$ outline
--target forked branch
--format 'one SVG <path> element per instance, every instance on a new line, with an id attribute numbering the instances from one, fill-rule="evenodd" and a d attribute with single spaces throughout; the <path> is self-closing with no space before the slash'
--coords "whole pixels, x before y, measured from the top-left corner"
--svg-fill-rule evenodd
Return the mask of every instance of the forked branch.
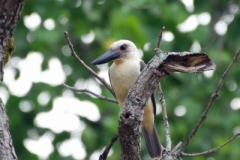
<path id="1" fill-rule="evenodd" d="M 137 144 L 133 146 L 127 146 L 123 149 L 122 147 L 122 158 L 129 157 L 127 153 L 131 153 L 130 157 L 135 154 L 135 158 L 140 156 L 138 154 L 140 150 L 139 140 L 139 132 L 138 130 L 142 113 L 141 111 L 150 94 L 157 86 L 160 79 L 167 74 L 171 72 L 201 72 L 214 69 L 215 67 L 214 65 L 205 53 L 176 52 L 164 52 L 160 50 L 160 44 L 162 37 L 162 33 L 165 27 L 161 27 L 160 33 L 158 38 L 157 49 L 155 49 L 156 56 L 149 62 L 147 66 L 143 71 L 140 76 L 137 83 L 131 88 L 127 97 L 124 103 L 124 106 L 120 112 L 120 125 L 118 129 L 119 131 L 120 143 L 123 144 L 131 141 L 131 144 Z M 237 134 L 220 146 L 203 152 L 190 154 L 183 152 L 184 150 L 195 135 L 206 118 L 208 113 L 217 97 L 220 89 L 230 70 L 234 64 L 237 60 L 240 54 L 240 50 L 238 50 L 232 61 L 226 70 L 223 74 L 217 86 L 215 91 L 212 95 L 210 100 L 206 108 L 195 126 L 186 140 L 182 144 L 181 142 L 176 145 L 171 152 L 171 140 L 166 107 L 165 101 L 163 93 L 159 83 L 159 97 L 162 107 L 164 126 L 166 134 L 166 151 L 170 154 L 165 156 L 170 156 L 174 159 L 178 159 L 182 156 L 190 157 L 203 155 L 215 152 L 235 139 L 236 137 L 240 136 L 240 133 Z M 100 77 L 78 57 L 73 48 L 73 46 L 68 36 L 67 32 L 64 32 L 65 37 L 68 42 L 71 51 L 71 55 L 78 60 L 81 65 L 95 77 L 114 95 L 115 95 L 110 85 L 108 85 L 104 79 Z M 118 102 L 114 99 L 102 96 L 95 93 L 86 89 L 77 89 L 69 86 L 65 84 L 62 85 L 76 92 L 82 92 L 87 93 L 93 95 L 102 100 L 105 100 L 111 102 L 116 103 Z M 117 134 L 111 141 L 99 158 L 100 160 L 104 160 L 106 159 L 110 149 L 115 141 L 117 140 L 118 136 Z M 142 89 L 146 87 L 149 92 Z M 147 76 L 150 80 L 145 80 Z M 133 110 L 137 110 L 137 113 L 133 112 Z M 149 82 L 153 84 L 147 83 Z"/>
<path id="2" fill-rule="evenodd" d="M 118 101 L 115 99 L 110 98 L 100 95 L 97 94 L 87 89 L 77 89 L 73 87 L 66 85 L 68 84 L 62 83 L 62 87 L 63 85 L 64 87 L 69 89 L 75 92 L 80 93 L 78 92 L 82 93 L 86 93 L 94 96 L 101 100 L 103 100 L 114 103 L 118 104 Z"/>
<path id="3" fill-rule="evenodd" d="M 213 148 L 209 150 L 203 152 L 190 154 L 188 153 L 183 153 L 182 151 L 181 155 L 185 157 L 194 157 L 208 154 L 216 152 L 223 147 L 232 141 L 239 136 L 240 136 L 240 133 L 235 134 L 232 138 L 231 138 L 227 141 L 218 147 Z"/>
<path id="4" fill-rule="evenodd" d="M 98 76 L 96 72 L 95 72 L 87 65 L 80 59 L 74 50 L 73 46 L 67 32 L 65 30 L 64 34 L 67 41 L 68 41 L 69 47 L 71 51 L 71 55 L 78 60 L 79 63 L 88 71 L 95 77 L 111 92 L 114 97 L 115 95 L 115 94 L 113 90 L 109 84 L 102 78 Z M 115 99 L 110 98 L 100 95 L 97 94 L 87 89 L 77 89 L 73 87 L 68 86 L 68 85 L 64 83 L 61 85 L 67 88 L 76 92 L 86 93 L 92 95 L 93 95 L 101 100 L 104 100 L 110 102 L 119 104 L 117 103 L 119 102 Z M 118 134 L 114 136 L 111 141 L 107 146 L 101 155 L 100 154 L 99 160 L 106 160 L 108 154 L 112 146 L 118 138 Z"/>
<path id="5" fill-rule="evenodd" d="M 164 124 L 164 127 L 166 135 L 166 150 L 169 151 L 171 150 L 172 141 L 171 140 L 170 131 L 169 126 L 167 113 L 165 100 L 163 92 L 161 88 L 161 84 L 159 82 L 158 89 L 159 100 L 161 104 Z M 165 28 L 166 27 L 162 26 L 160 28 L 160 33 L 159 33 L 157 46 L 160 51 L 160 44 L 162 39 L 162 35 Z"/>
<path id="6" fill-rule="evenodd" d="M 193 129 L 190 134 L 187 138 L 186 140 L 181 146 L 178 151 L 179 155 L 185 149 L 191 140 L 195 135 L 199 129 L 202 123 L 203 123 L 207 116 L 209 111 L 211 108 L 214 102 L 218 96 L 219 91 L 222 86 L 222 85 L 230 70 L 237 60 L 240 54 L 240 50 L 238 50 L 233 58 L 232 62 L 229 65 L 226 70 L 223 74 L 217 86 L 215 91 L 212 95 L 210 100 L 206 108 L 200 118 L 196 125 Z"/>
<path id="7" fill-rule="evenodd" d="M 110 150 L 112 146 L 115 142 L 115 140 L 116 142 L 118 138 L 118 134 L 116 134 L 112 139 L 110 143 L 107 145 L 103 152 L 99 157 L 99 160 L 106 160 L 107 157 Z"/>
<path id="8" fill-rule="evenodd" d="M 71 51 L 71 55 L 75 58 L 76 58 L 79 63 L 89 72 L 101 82 L 112 94 L 113 95 L 115 96 L 115 94 L 113 90 L 109 84 L 102 78 L 98 76 L 96 72 L 95 72 L 87 65 L 80 59 L 74 50 L 73 46 L 71 42 L 67 32 L 65 30 L 64 34 L 67 41 L 69 45 L 69 47 Z"/>

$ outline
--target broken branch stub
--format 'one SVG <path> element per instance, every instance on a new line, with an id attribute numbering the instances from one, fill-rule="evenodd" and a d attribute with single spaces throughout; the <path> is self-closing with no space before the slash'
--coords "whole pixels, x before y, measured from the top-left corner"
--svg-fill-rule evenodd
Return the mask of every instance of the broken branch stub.
<path id="1" fill-rule="evenodd" d="M 119 125 L 118 130 L 121 146 L 121 159 L 127 160 L 130 159 L 140 159 L 140 136 L 139 132 L 143 114 L 143 109 L 148 100 L 150 96 L 157 87 L 160 80 L 163 76 L 167 75 L 167 72 L 201 72 L 214 69 L 215 66 L 205 53 L 196 53 L 196 54 L 188 52 L 163 52 L 158 48 L 154 50 L 156 54 L 143 70 L 137 80 L 135 84 L 130 88 L 127 96 L 120 111 L 119 116 Z"/>
<path id="2" fill-rule="evenodd" d="M 182 52 L 167 52 L 168 56 L 161 66 L 166 71 L 170 73 L 171 72 L 183 72 L 187 73 L 198 72 L 202 72 L 215 69 L 215 66 L 206 53 L 200 53 Z"/>

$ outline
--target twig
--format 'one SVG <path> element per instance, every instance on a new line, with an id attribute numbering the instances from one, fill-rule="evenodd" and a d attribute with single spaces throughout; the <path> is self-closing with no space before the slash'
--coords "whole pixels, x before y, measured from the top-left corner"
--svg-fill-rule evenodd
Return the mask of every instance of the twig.
<path id="1" fill-rule="evenodd" d="M 223 74 L 217 86 L 215 91 L 212 95 L 207 107 L 206 108 L 200 118 L 196 125 L 193 129 L 190 134 L 186 140 L 182 145 L 178 151 L 179 154 L 185 149 L 193 137 L 194 137 L 201 125 L 207 117 L 207 115 L 214 102 L 218 96 L 218 93 L 220 89 L 221 88 L 224 81 L 230 70 L 234 64 L 237 60 L 239 55 L 240 55 L 240 50 L 238 50 L 233 58 L 232 62 L 229 65 L 226 70 Z"/>
<path id="2" fill-rule="evenodd" d="M 99 156 L 99 160 L 106 160 L 108 154 L 112 146 L 118 138 L 118 134 L 116 134 L 112 139 L 110 143 L 110 144 L 107 145 L 103 153 Z"/>
<path id="3" fill-rule="evenodd" d="M 163 117 L 164 125 L 164 127 L 166 135 L 166 148 L 169 152 L 171 150 L 171 146 L 172 144 L 170 133 L 168 121 L 166 106 L 164 95 L 162 90 L 161 87 L 160 82 L 158 86 L 159 99 L 161 104 Z"/>
<path id="4" fill-rule="evenodd" d="M 78 60 L 79 63 L 88 71 L 100 81 L 112 94 L 113 95 L 115 96 L 115 94 L 113 90 L 109 84 L 102 78 L 97 75 L 97 73 L 96 73 L 89 67 L 84 63 L 85 62 L 81 60 L 76 53 L 73 48 L 73 46 L 71 42 L 67 32 L 65 31 L 64 33 L 65 37 L 68 42 L 70 50 L 71 50 L 71 55 Z"/>
<path id="5" fill-rule="evenodd" d="M 172 149 L 173 154 L 177 149 L 178 151 L 178 149 L 182 144 L 181 140 L 180 142 L 176 143 L 178 144 Z"/>
<path id="6" fill-rule="evenodd" d="M 87 94 L 93 95 L 101 100 L 103 100 L 114 103 L 118 104 L 118 101 L 114 99 L 99 95 L 87 89 L 77 89 L 73 87 L 66 85 L 68 84 L 62 83 L 62 87 L 63 86 L 67 88 L 76 92 L 89 93 Z"/>
<path id="7" fill-rule="evenodd" d="M 157 48 L 160 48 L 160 44 L 162 39 L 162 34 L 165 28 L 166 27 L 162 26 L 160 28 L 160 32 L 158 38 Z"/>
<path id="8" fill-rule="evenodd" d="M 163 117 L 164 125 L 164 127 L 166 135 L 166 150 L 170 151 L 171 149 L 172 142 L 171 139 L 169 127 L 167 113 L 166 109 L 166 105 L 164 95 L 162 90 L 161 87 L 160 82 L 158 86 L 159 99 L 161 104 Z M 163 26 L 160 27 L 160 32 L 158 38 L 157 48 L 160 49 L 160 45 L 162 38 L 163 29 L 164 31 L 165 27 Z"/>
<path id="9" fill-rule="evenodd" d="M 240 136 L 240 133 L 235 134 L 231 139 L 230 139 L 218 147 L 214 148 L 211 149 L 203 152 L 190 154 L 188 153 L 181 153 L 182 156 L 187 157 L 194 157 L 208 154 L 213 153 L 217 151 L 232 141 L 237 137 Z"/>

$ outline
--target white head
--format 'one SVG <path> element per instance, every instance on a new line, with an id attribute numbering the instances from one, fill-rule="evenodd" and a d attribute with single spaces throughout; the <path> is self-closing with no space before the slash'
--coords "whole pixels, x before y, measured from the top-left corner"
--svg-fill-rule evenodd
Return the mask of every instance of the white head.
<path id="1" fill-rule="evenodd" d="M 128 59 L 132 58 L 139 57 L 138 49 L 137 48 L 134 43 L 128 40 L 120 40 L 115 42 L 111 45 L 110 50 L 117 50 L 121 53 L 120 54 L 119 58 Z"/>
<path id="2" fill-rule="evenodd" d="M 106 63 L 112 60 L 127 59 L 140 59 L 139 55 L 138 50 L 134 43 L 128 40 L 121 40 L 114 42 L 110 47 L 110 49 L 102 55 L 92 62 L 92 64 L 96 65 L 97 64 L 101 64 Z"/>

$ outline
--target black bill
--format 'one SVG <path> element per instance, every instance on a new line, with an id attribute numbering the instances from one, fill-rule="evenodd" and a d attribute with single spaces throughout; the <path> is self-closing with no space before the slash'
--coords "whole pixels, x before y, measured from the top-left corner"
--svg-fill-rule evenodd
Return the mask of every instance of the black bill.
<path id="1" fill-rule="evenodd" d="M 109 50 L 102 55 L 93 61 L 91 64 L 96 65 L 103 64 L 115 59 L 119 58 L 120 54 L 121 53 L 117 50 Z"/>

